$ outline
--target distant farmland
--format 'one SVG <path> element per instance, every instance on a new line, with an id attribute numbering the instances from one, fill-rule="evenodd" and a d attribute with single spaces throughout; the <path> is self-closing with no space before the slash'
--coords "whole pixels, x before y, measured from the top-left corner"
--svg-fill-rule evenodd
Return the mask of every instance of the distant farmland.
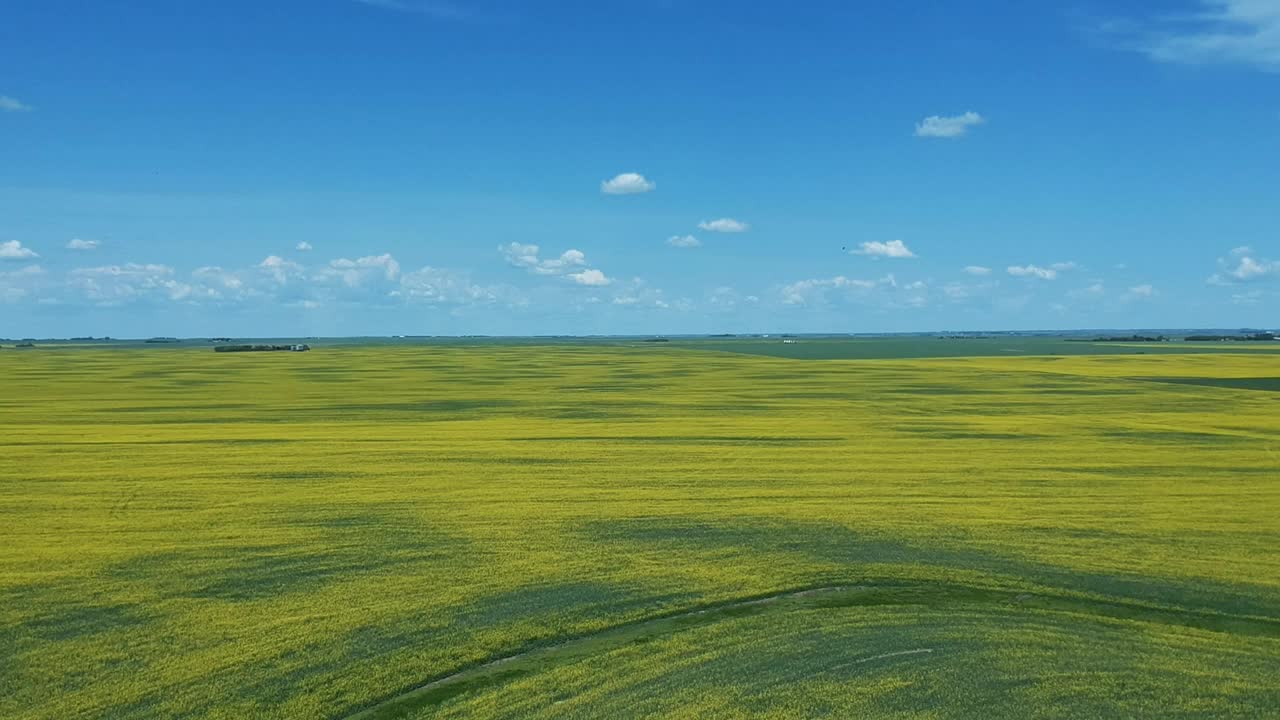
<path id="1" fill-rule="evenodd" d="M 215 353 L 206 348 L 56 347 L 0 354 L 0 718 L 421 718 L 1276 717 L 1280 708 L 1280 356 L 1264 349 L 1229 353 L 1202 347 L 1049 346 L 1001 339 L 972 357 L 902 358 L 927 353 L 896 346 L 710 342 L 338 346 L 302 353 Z M 949 348 L 988 341 L 917 339 Z"/>

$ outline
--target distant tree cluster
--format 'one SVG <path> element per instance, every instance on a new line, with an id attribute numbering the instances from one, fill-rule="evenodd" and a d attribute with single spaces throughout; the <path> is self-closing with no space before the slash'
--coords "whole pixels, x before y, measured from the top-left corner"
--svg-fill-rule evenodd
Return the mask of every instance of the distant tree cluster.
<path id="1" fill-rule="evenodd" d="M 1213 342 L 1236 341 L 1273 341 L 1277 340 L 1276 334 L 1271 333 L 1259 332 L 1245 335 L 1198 335 L 1188 336 L 1184 339 L 1189 342 Z"/>
<path id="2" fill-rule="evenodd" d="M 240 345 L 222 345 L 214 347 L 215 352 L 258 352 L 281 351 L 290 351 L 301 352 L 310 350 L 309 345 L 301 344 L 286 345 L 264 344 L 242 344 Z"/>

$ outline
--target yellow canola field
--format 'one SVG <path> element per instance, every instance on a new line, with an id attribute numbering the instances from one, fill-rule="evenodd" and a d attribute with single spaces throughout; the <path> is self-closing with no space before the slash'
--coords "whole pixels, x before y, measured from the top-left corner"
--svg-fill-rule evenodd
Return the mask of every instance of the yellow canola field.
<path id="1" fill-rule="evenodd" d="M 692 717 L 806 717 L 852 713 L 953 718 L 991 701 L 959 681 L 922 681 L 921 663 L 976 663 L 994 683 L 1025 683 L 1023 701 L 1066 707 L 1088 687 L 1096 711 L 1155 717 L 1173 707 L 1191 716 L 1280 714 L 1275 674 L 1280 600 L 1280 393 L 1267 389 L 1280 374 L 1280 359 L 1268 354 L 802 361 L 640 345 L 329 347 L 306 353 L 223 353 L 158 348 L 44 349 L 0 354 L 0 718 L 340 718 L 485 661 L 689 609 L 805 588 L 858 585 L 970 588 L 1076 600 L 1069 610 L 950 599 L 767 613 L 656 638 L 650 652 L 609 645 L 593 658 L 554 662 L 514 684 L 501 678 L 412 709 L 420 717 L 548 716 L 615 717 L 651 712 Z M 1169 611 L 1164 620 L 1116 617 L 1106 603 Z M 866 657 L 923 647 L 932 652 L 857 665 Z M 1084 667 L 1104 656 L 1112 670 L 1082 680 Z M 662 695 L 668 704 L 648 707 L 638 699 Z"/>

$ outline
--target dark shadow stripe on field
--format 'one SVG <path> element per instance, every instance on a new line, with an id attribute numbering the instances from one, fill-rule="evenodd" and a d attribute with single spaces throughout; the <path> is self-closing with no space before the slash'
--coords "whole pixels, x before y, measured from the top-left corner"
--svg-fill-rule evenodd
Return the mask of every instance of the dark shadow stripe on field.
<path id="1" fill-rule="evenodd" d="M 1215 377 L 1133 377 L 1128 379 L 1138 381 L 1169 384 L 1202 386 L 1229 389 L 1238 389 L 1260 391 L 1280 392 L 1280 377 L 1219 378 Z"/>
<path id="2" fill-rule="evenodd" d="M 1259 617 L 1280 617 L 1280 599 L 1268 586 L 1216 581 L 1200 578 L 1175 578 L 1103 572 L 1044 563 L 1010 553 L 995 552 L 962 537 L 937 538 L 923 544 L 872 532 L 858 532 L 840 524 L 774 520 L 719 522 L 709 518 L 677 517 L 646 517 L 585 523 L 580 530 L 585 539 L 602 546 L 613 546 L 620 555 L 658 559 L 670 555 L 687 558 L 705 555 L 707 562 L 719 563 L 737 554 L 758 562 L 762 555 L 771 555 L 784 564 L 794 557 L 807 566 L 818 562 L 833 568 L 813 578 L 828 578 L 834 584 L 869 565 L 894 566 L 938 572 L 969 571 L 995 576 L 1003 585 L 1035 591 L 1041 588 L 1069 588 L 1079 594 L 1200 611 Z M 1058 528 L 1056 534 L 1041 526 L 1023 537 L 1034 547 L 1072 543 L 1083 553 L 1104 558 L 1117 547 L 1131 546 L 1138 537 L 1081 536 L 1078 530 Z M 1188 552 L 1196 551 L 1193 538 L 1161 537 L 1149 541 L 1185 546 Z"/>
<path id="3" fill-rule="evenodd" d="M 864 583 L 807 588 L 709 605 L 619 625 L 594 633 L 566 638 L 493 659 L 425 683 L 343 718 L 347 720 L 381 720 L 404 717 L 467 693 L 547 670 L 549 666 L 589 658 L 628 644 L 639 643 L 724 620 L 765 613 L 778 613 L 802 609 L 824 609 L 892 606 L 967 609 L 1023 609 L 1029 613 L 1049 614 L 1062 613 L 1171 625 L 1252 636 L 1280 637 L 1280 621 L 1155 607 L 1133 603 L 1102 601 L 1068 595 L 1036 594 L 978 586 L 938 584 L 905 585 Z"/>

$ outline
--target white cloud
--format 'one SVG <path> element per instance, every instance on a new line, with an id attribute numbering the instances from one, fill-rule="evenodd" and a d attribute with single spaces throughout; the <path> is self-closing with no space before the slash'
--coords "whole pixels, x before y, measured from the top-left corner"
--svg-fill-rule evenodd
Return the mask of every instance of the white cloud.
<path id="1" fill-rule="evenodd" d="M 957 116 L 929 116 L 916 125 L 915 135 L 919 137 L 950 138 L 957 138 L 966 135 L 971 127 L 983 124 L 985 120 L 980 114 L 971 111 Z"/>
<path id="2" fill-rule="evenodd" d="M 647 193 L 656 189 L 656 183 L 649 181 L 642 174 L 628 172 L 619 174 L 612 179 L 601 182 L 601 192 L 613 195 Z"/>
<path id="3" fill-rule="evenodd" d="M 212 297 L 203 289 L 176 279 L 174 268 L 165 265 L 129 263 L 124 265 L 114 265 L 75 269 L 70 272 L 68 278 L 69 285 L 91 302 L 108 306 L 121 305 L 150 299 L 155 300 L 185 301 Z"/>
<path id="4" fill-rule="evenodd" d="M 27 297 L 38 293 L 40 288 L 45 281 L 46 272 L 40 265 L 27 265 L 11 272 L 0 271 L 0 303 L 17 303 Z"/>
<path id="5" fill-rule="evenodd" d="M 1073 261 L 1066 262 L 1061 262 L 1053 263 L 1050 267 L 1050 269 L 1060 272 L 1075 270 L 1079 267 L 1077 263 Z"/>
<path id="6" fill-rule="evenodd" d="M 604 275 L 604 273 L 596 269 L 587 269 L 577 273 L 572 273 L 567 276 L 580 285 L 593 286 L 606 286 L 611 284 L 612 280 Z"/>
<path id="7" fill-rule="evenodd" d="M 533 273 L 543 275 L 559 275 L 586 264 L 585 254 L 573 248 L 564 252 L 557 258 L 551 259 L 543 259 L 539 257 L 540 249 L 538 245 L 517 243 L 513 242 L 498 248 L 508 263 L 513 266 L 523 268 Z"/>
<path id="8" fill-rule="evenodd" d="M 295 262 L 273 255 L 264 259 L 257 267 L 269 274 L 276 282 L 281 284 L 285 283 L 292 277 L 300 277 L 302 273 L 302 266 Z"/>
<path id="9" fill-rule="evenodd" d="M 340 280 L 343 287 L 350 290 L 369 290 L 386 289 L 400 279 L 400 265 L 389 253 L 375 256 L 367 256 L 354 259 L 339 258 L 331 261 L 329 267 L 316 274 L 315 279 L 322 282 L 330 282 L 334 280 Z M 287 261 L 279 261 L 283 265 L 291 269 L 297 265 Z M 281 260 L 278 258 L 268 258 L 269 260 Z"/>
<path id="10" fill-rule="evenodd" d="M 780 298 L 785 305 L 822 305 L 826 303 L 826 297 L 829 291 L 837 291 L 848 297 L 865 296 L 876 289 L 897 288 L 898 284 L 894 276 L 890 274 L 878 280 L 853 279 L 841 276 L 825 279 L 807 279 L 783 286 L 780 290 Z"/>
<path id="11" fill-rule="evenodd" d="M 73 269 L 57 279 L 48 278 L 38 266 L 28 265 L 13 273 L 0 272 L 0 294 L 6 302 L 39 298 L 38 302 L 54 304 L 77 299 L 104 306 L 119 306 L 146 303 L 172 302 L 223 307 L 241 304 L 274 304 L 282 307 L 313 308 L 340 302 L 382 307 L 411 305 L 450 306 L 452 312 L 460 312 L 466 307 L 506 302 L 514 306 L 524 301 L 517 290 L 504 286 L 478 286 L 464 273 L 429 267 L 403 274 L 400 265 L 389 253 L 352 259 L 339 258 L 327 263 L 308 267 L 276 255 L 248 267 L 230 270 L 215 266 L 199 267 L 185 277 L 168 265 L 132 263 Z M 588 274 L 582 279 L 589 283 L 599 282 L 595 275 Z"/>
<path id="12" fill-rule="evenodd" d="M 955 282 L 942 286 L 942 291 L 946 298 L 954 303 L 964 303 L 976 298 L 987 296 L 997 287 L 997 282 L 988 282 L 969 284 Z"/>
<path id="13" fill-rule="evenodd" d="M 1129 288 L 1125 298 L 1132 299 L 1145 299 L 1154 297 L 1158 294 L 1152 284 L 1142 284 Z"/>
<path id="14" fill-rule="evenodd" d="M 1226 64 L 1248 66 L 1264 71 L 1280 73 L 1280 4 L 1273 0 L 1200 0 L 1197 12 L 1163 18 L 1140 27 L 1131 39 L 1134 47 L 1155 61 L 1191 65 Z"/>
<path id="15" fill-rule="evenodd" d="M 1095 300 L 1104 297 L 1106 293 L 1105 285 L 1101 282 L 1095 282 L 1085 288 L 1071 291 L 1067 293 L 1067 296 L 1074 299 Z"/>
<path id="16" fill-rule="evenodd" d="M 1209 284 L 1225 285 L 1262 280 L 1280 276 L 1280 261 L 1271 261 L 1254 257 L 1252 248 L 1247 247 L 1238 247 L 1231 251 L 1232 260 L 1219 259 L 1220 272 L 1216 273 L 1209 278 Z"/>
<path id="17" fill-rule="evenodd" d="M 992 272 L 990 268 L 982 266 L 971 265 L 966 267 L 962 270 L 967 274 L 977 276 L 988 276 Z"/>
<path id="18" fill-rule="evenodd" d="M 691 235 L 674 236 L 665 241 L 669 246 L 681 248 L 693 248 L 701 246 L 701 242 L 695 237 Z"/>
<path id="19" fill-rule="evenodd" d="M 1009 266 L 1007 269 L 1008 274 L 1015 277 L 1034 278 L 1045 280 L 1053 280 L 1058 276 L 1058 271 L 1052 268 L 1044 268 L 1034 265 L 1027 265 L 1025 266 Z"/>
<path id="20" fill-rule="evenodd" d="M 701 221 L 697 226 L 704 231 L 728 233 L 739 233 L 748 231 L 751 227 L 748 223 L 739 221 L 731 218 L 722 218 L 710 221 Z"/>
<path id="21" fill-rule="evenodd" d="M 484 287 L 472 284 L 466 274 L 428 266 L 419 270 L 404 274 L 401 283 L 401 289 L 405 300 L 433 305 L 448 304 L 486 304 L 495 302 L 510 294 L 509 288 L 497 287 Z"/>
<path id="22" fill-rule="evenodd" d="M 37 253 L 29 248 L 23 246 L 21 241 L 13 240 L 0 243 L 0 259 L 16 260 L 29 259 L 39 257 Z"/>
<path id="23" fill-rule="evenodd" d="M 0 111 L 9 112 L 19 112 L 32 111 L 32 107 L 14 98 L 8 96 L 0 95 Z"/>
<path id="24" fill-rule="evenodd" d="M 886 242 L 875 241 L 862 243 L 860 249 L 852 251 L 852 254 L 894 258 L 913 258 L 917 256 L 900 240 L 893 240 Z"/>
<path id="25" fill-rule="evenodd" d="M 74 238 L 67 243 L 66 248 L 74 250 L 95 250 L 100 246 L 100 242 L 97 240 L 86 240 L 78 238 Z"/>
<path id="26" fill-rule="evenodd" d="M 304 252 L 313 250 L 313 246 L 309 242 L 305 241 L 301 241 L 295 245 L 295 250 Z"/>

